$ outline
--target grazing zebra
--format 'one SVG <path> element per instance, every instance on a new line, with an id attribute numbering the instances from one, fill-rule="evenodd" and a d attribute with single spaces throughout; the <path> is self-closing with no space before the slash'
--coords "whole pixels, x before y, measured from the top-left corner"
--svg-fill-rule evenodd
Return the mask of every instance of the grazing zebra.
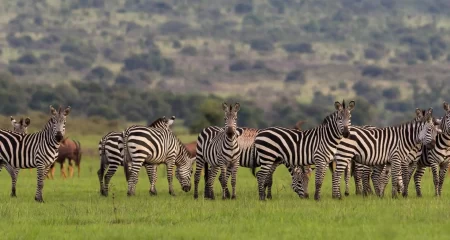
<path id="1" fill-rule="evenodd" d="M 298 166 L 291 168 L 288 169 L 293 172 L 291 173 L 292 177 L 292 182 L 291 186 L 295 193 L 296 192 L 302 199 L 302 197 L 309 198 L 308 189 L 309 179 L 310 175 L 315 168 L 308 166 Z"/>
<path id="2" fill-rule="evenodd" d="M 224 113 L 225 127 L 216 131 L 206 128 L 199 134 L 197 142 L 196 167 L 194 182 L 194 198 L 198 199 L 198 186 L 202 169 L 205 168 L 205 198 L 215 199 L 214 195 L 213 186 L 214 180 L 219 170 L 221 171 L 220 181 L 222 188 L 222 198 L 227 199 L 226 191 L 227 179 L 227 168 L 231 166 L 231 179 L 232 191 L 231 198 L 236 199 L 236 176 L 239 165 L 240 152 L 237 138 L 239 133 L 237 130 L 237 114 L 240 109 L 240 103 L 235 103 L 234 107 L 223 102 L 222 107 Z M 206 140 L 202 137 L 206 135 Z M 209 170 L 208 165 L 212 168 Z M 206 134 L 202 133 L 207 132 Z"/>
<path id="3" fill-rule="evenodd" d="M 366 129 L 352 125 L 350 138 L 342 140 L 338 146 L 335 156 L 336 160 L 336 169 L 333 174 L 333 181 L 332 179 L 333 189 L 332 194 L 334 198 L 340 198 L 341 196 L 339 185 L 341 172 L 346 168 L 349 161 L 355 156 L 359 156 L 356 160 L 360 163 L 368 166 L 383 165 L 387 163 L 391 163 L 392 169 L 392 197 L 397 197 L 397 189 L 399 186 L 402 193 L 403 185 L 401 171 L 402 163 L 409 153 L 415 149 L 419 143 L 432 148 L 435 142 L 436 129 L 432 121 L 432 109 L 430 108 L 422 121 L 418 122 L 411 121 L 397 126 L 371 129 Z"/>
<path id="4" fill-rule="evenodd" d="M 425 171 L 426 167 L 431 167 L 433 175 L 433 181 L 435 189 L 435 196 L 441 196 L 442 188 L 447 170 L 449 165 L 450 147 L 450 106 L 447 102 L 443 102 L 443 107 L 445 111 L 445 115 L 440 122 L 440 127 L 441 133 L 437 135 L 436 139 L 436 143 L 435 147 L 431 149 L 423 150 L 419 160 L 417 163 L 417 167 L 416 171 L 414 175 L 414 179 L 417 197 L 422 197 L 421 188 L 421 179 Z"/>
<path id="5" fill-rule="evenodd" d="M 0 130 L 0 158 L 11 177 L 12 183 L 11 196 L 16 197 L 16 190 L 17 174 L 15 169 L 33 168 L 37 168 L 37 186 L 35 200 L 39 202 L 44 202 L 42 194 L 44 179 L 48 172 L 50 166 L 56 159 L 58 155 L 59 142 L 63 139 L 65 132 L 66 117 L 70 112 L 70 107 L 67 107 L 63 112 L 60 106 L 59 111 L 57 111 L 50 105 L 51 116 L 52 115 L 50 119 L 42 130 L 31 134 L 23 134 L 14 132 L 7 130 Z"/>
<path id="6" fill-rule="evenodd" d="M 135 188 L 138 181 L 138 174 L 140 169 L 143 164 L 157 165 L 165 163 L 169 188 L 169 194 L 175 196 L 172 183 L 173 171 L 174 164 L 176 167 L 176 177 L 180 183 L 183 191 L 187 192 L 190 191 L 191 185 L 190 179 L 192 172 L 192 166 L 195 158 L 191 158 L 188 151 L 185 146 L 174 134 L 170 129 L 158 128 L 139 126 L 132 126 L 123 131 L 124 166 L 128 183 L 128 187 L 127 196 L 135 195 Z M 154 183 L 155 177 L 150 180 Z"/>
<path id="7" fill-rule="evenodd" d="M 121 132 L 109 132 L 100 140 L 99 145 L 100 165 L 100 169 L 96 172 L 99 178 L 100 184 L 100 193 L 104 196 L 108 196 L 109 184 L 110 181 L 119 166 L 123 166 L 123 138 Z M 149 164 L 144 164 L 148 175 L 151 186 L 149 192 L 153 195 L 157 194 L 155 183 L 157 179 L 157 167 Z M 149 127 L 169 129 L 175 120 L 175 116 L 172 116 L 169 120 L 164 116 L 161 118 L 159 118 L 149 125 Z M 106 176 L 105 174 L 106 168 L 107 169 Z"/>
<path id="8" fill-rule="evenodd" d="M 258 133 L 255 140 L 255 145 L 257 157 L 260 158 L 261 168 L 256 175 L 258 183 L 259 195 L 260 200 L 265 200 L 265 195 L 264 188 L 272 170 L 273 165 L 280 161 L 288 167 L 315 165 L 316 169 L 315 196 L 315 200 L 320 200 L 320 192 L 327 165 L 333 157 L 335 149 L 342 137 L 346 138 L 350 136 L 349 128 L 351 116 L 351 112 L 354 108 L 355 102 L 351 101 L 348 107 L 345 106 L 345 100 L 341 103 L 335 101 L 335 107 L 336 111 L 328 116 L 323 120 L 322 124 L 312 129 L 300 131 L 279 127 L 272 127 L 265 129 Z"/>

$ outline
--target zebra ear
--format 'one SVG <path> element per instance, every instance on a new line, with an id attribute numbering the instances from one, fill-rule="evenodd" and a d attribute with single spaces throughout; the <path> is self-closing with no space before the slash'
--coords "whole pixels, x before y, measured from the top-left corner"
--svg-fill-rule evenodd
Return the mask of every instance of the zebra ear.
<path id="1" fill-rule="evenodd" d="M 31 122 L 30 118 L 27 117 L 25 120 L 25 124 L 27 128 L 29 126 Z"/>
<path id="2" fill-rule="evenodd" d="M 223 109 L 223 111 L 227 112 L 228 110 L 228 104 L 224 102 L 222 105 Z"/>
<path id="3" fill-rule="evenodd" d="M 421 117 L 419 118 L 423 117 L 423 113 L 421 109 L 417 108 L 416 107 L 415 113 L 416 111 L 416 117 Z"/>
<path id="4" fill-rule="evenodd" d="M 354 102 L 353 100 L 349 102 L 348 106 L 348 110 L 351 111 L 354 109 L 355 105 L 355 100 Z"/>
<path id="5" fill-rule="evenodd" d="M 450 107 L 448 103 L 444 101 L 443 103 L 443 107 L 446 112 L 449 112 L 450 111 Z"/>
<path id="6" fill-rule="evenodd" d="M 240 104 L 239 103 L 235 103 L 234 110 L 234 112 L 238 112 L 240 109 Z"/>
<path id="7" fill-rule="evenodd" d="M 335 105 L 335 109 L 338 111 L 341 111 L 342 110 L 342 106 L 340 102 L 336 101 L 334 105 Z"/>
<path id="8" fill-rule="evenodd" d="M 64 111 L 63 113 L 65 117 L 66 116 L 69 115 L 71 108 L 69 105 Z"/>
<path id="9" fill-rule="evenodd" d="M 170 126 L 174 123 L 175 117 L 176 116 L 173 116 L 168 120 L 167 125 Z"/>
<path id="10" fill-rule="evenodd" d="M 10 117 L 11 123 L 14 128 L 16 121 L 11 115 Z"/>
<path id="11" fill-rule="evenodd" d="M 56 115 L 57 113 L 57 111 L 52 107 L 54 106 L 50 105 L 50 110 L 52 115 Z"/>

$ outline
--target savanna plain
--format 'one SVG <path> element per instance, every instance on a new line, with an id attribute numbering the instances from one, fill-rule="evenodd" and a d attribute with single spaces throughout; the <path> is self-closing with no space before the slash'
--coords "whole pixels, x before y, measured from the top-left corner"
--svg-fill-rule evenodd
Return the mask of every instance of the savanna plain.
<path id="1" fill-rule="evenodd" d="M 186 193 L 181 190 L 179 182 L 173 179 L 177 195 L 173 197 L 168 194 L 168 185 L 163 164 L 158 169 L 157 196 L 149 196 L 149 181 L 143 168 L 140 173 L 136 196 L 126 197 L 127 188 L 123 168 L 119 168 L 111 182 L 109 196 L 105 198 L 99 195 L 99 181 L 96 173 L 99 167 L 99 159 L 93 151 L 89 154 L 84 154 L 81 165 L 81 174 L 78 179 L 75 167 L 74 178 L 63 179 L 57 164 L 54 180 L 46 180 L 44 187 L 44 204 L 34 202 L 36 182 L 36 170 L 24 169 L 20 171 L 17 187 L 17 198 L 10 198 L 10 177 L 5 170 L 0 173 L 0 231 L 1 239 L 123 239 L 131 236 L 135 239 L 304 239 L 318 238 L 359 239 L 449 239 L 450 197 L 448 184 L 444 186 L 443 196 L 439 198 L 434 197 L 431 173 L 427 170 L 423 180 L 423 198 L 416 198 L 413 184 L 409 186 L 410 198 L 391 199 L 389 185 L 383 199 L 372 196 L 365 198 L 355 195 L 354 184 L 352 180 L 350 196 L 337 200 L 331 199 L 331 175 L 328 170 L 322 191 L 322 200 L 317 202 L 312 199 L 300 199 L 290 188 L 291 179 L 287 170 L 284 166 L 279 167 L 274 175 L 273 199 L 262 202 L 258 200 L 256 180 L 249 169 L 239 168 L 237 183 L 237 200 L 222 200 L 220 185 L 216 179 L 215 188 L 216 200 L 193 199 L 193 176 L 191 192 Z M 94 150 L 97 143 L 92 135 L 78 138 L 84 145 L 84 149 Z M 310 179 L 309 190 L 312 197 L 314 192 L 314 180 Z M 200 194 L 203 194 L 204 179 L 200 183 Z M 182 138 L 183 141 L 191 141 L 195 136 Z"/>

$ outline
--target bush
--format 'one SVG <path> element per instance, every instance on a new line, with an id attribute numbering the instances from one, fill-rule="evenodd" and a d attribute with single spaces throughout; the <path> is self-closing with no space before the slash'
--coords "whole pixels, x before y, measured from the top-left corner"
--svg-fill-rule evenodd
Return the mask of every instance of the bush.
<path id="1" fill-rule="evenodd" d="M 371 66 L 365 66 L 362 70 L 361 74 L 362 76 L 377 77 L 383 74 L 384 73 L 384 69 L 380 67 L 373 65 L 369 65 Z"/>
<path id="2" fill-rule="evenodd" d="M 414 54 L 418 60 L 425 62 L 429 60 L 429 54 L 425 49 L 421 48 L 416 48 L 412 51 L 414 51 Z"/>
<path id="3" fill-rule="evenodd" d="M 84 60 L 84 59 L 76 57 L 71 56 L 67 55 L 69 56 L 65 56 L 64 59 L 65 64 L 73 69 L 78 70 L 83 70 L 91 67 L 92 63 L 93 62 L 87 61 Z"/>
<path id="4" fill-rule="evenodd" d="M 21 76 L 25 75 L 26 72 L 25 71 L 21 66 L 17 65 L 13 64 L 15 65 L 12 65 L 8 66 L 8 68 L 9 72 L 10 72 L 15 76 Z"/>
<path id="5" fill-rule="evenodd" d="M 253 14 L 248 14 L 243 18 L 242 25 L 246 26 L 260 26 L 264 24 L 263 20 L 260 19 L 260 18 Z"/>
<path id="6" fill-rule="evenodd" d="M 229 65 L 229 71 L 234 72 L 238 72 L 250 70 L 252 67 L 250 63 L 248 61 L 244 60 L 237 60 L 237 61 Z"/>
<path id="7" fill-rule="evenodd" d="M 352 88 L 357 94 L 358 95 L 364 95 L 370 92 L 373 88 L 367 82 L 361 81 L 359 81 L 355 83 Z"/>
<path id="8" fill-rule="evenodd" d="M 283 47 L 286 52 L 295 53 L 304 53 L 309 54 L 314 53 L 312 46 L 310 43 L 296 43 L 292 44 L 284 44 Z"/>
<path id="9" fill-rule="evenodd" d="M 73 40 L 69 40 L 67 41 L 61 45 L 60 50 L 61 52 L 73 54 L 74 56 L 85 59 L 83 60 L 92 62 L 95 61 L 98 52 L 94 45 L 88 45 L 81 42 L 71 41 Z"/>
<path id="10" fill-rule="evenodd" d="M 274 49 L 273 45 L 270 41 L 263 39 L 253 39 L 255 40 L 251 40 L 250 45 L 253 50 L 260 51 L 273 51 Z"/>
<path id="11" fill-rule="evenodd" d="M 372 48 L 368 48 L 364 50 L 364 55 L 366 59 L 379 60 L 383 57 L 384 54 L 380 51 Z"/>
<path id="12" fill-rule="evenodd" d="M 10 46 L 14 48 L 20 48 L 18 47 L 26 48 L 30 48 L 33 42 L 33 40 L 30 36 L 26 35 L 21 37 L 16 37 L 12 34 L 11 34 L 7 36 L 7 40 Z"/>
<path id="13" fill-rule="evenodd" d="M 196 56 L 198 54 L 197 50 L 194 46 L 190 45 L 183 47 L 180 51 L 180 53 L 186 56 Z"/>
<path id="14" fill-rule="evenodd" d="M 301 70 L 293 70 L 287 74 L 285 78 L 285 82 L 293 82 L 304 83 L 306 82 L 305 77 L 305 75 L 303 71 Z"/>
<path id="15" fill-rule="evenodd" d="M 172 44 L 172 48 L 177 49 L 181 48 L 182 46 L 181 42 L 177 40 L 174 40 Z"/>
<path id="16" fill-rule="evenodd" d="M 113 73 L 107 68 L 102 66 L 98 66 L 94 68 L 90 71 L 90 72 L 86 78 L 89 80 L 94 81 L 92 80 L 106 81 L 112 78 L 113 77 Z"/>
<path id="17" fill-rule="evenodd" d="M 177 21 L 169 21 L 160 25 L 159 30 L 161 34 L 172 34 L 181 33 L 189 29 L 189 25 L 188 24 Z"/>
<path id="18" fill-rule="evenodd" d="M 235 5 L 234 10 L 236 14 L 245 14 L 249 13 L 253 11 L 253 9 L 252 5 L 244 3 L 239 3 Z"/>
<path id="19" fill-rule="evenodd" d="M 17 60 L 18 63 L 27 64 L 37 64 L 39 63 L 39 59 L 36 57 L 31 53 L 27 53 L 23 55 Z"/>
<path id="20" fill-rule="evenodd" d="M 392 87 L 384 90 L 383 91 L 382 95 L 387 98 L 391 100 L 397 99 L 400 95 L 400 91 L 398 87 Z"/>

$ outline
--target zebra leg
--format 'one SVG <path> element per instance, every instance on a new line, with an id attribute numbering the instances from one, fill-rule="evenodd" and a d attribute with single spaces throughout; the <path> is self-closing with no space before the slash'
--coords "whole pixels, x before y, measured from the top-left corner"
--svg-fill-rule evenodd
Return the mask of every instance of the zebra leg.
<path id="1" fill-rule="evenodd" d="M 143 164 L 145 158 L 144 158 L 140 161 L 133 161 L 131 165 L 130 175 L 128 181 L 128 187 L 127 196 L 134 196 L 135 194 L 135 189 L 138 182 L 138 174 Z"/>
<path id="2" fill-rule="evenodd" d="M 109 188 L 109 184 L 111 179 L 115 173 L 119 165 L 115 164 L 109 164 L 108 169 L 104 177 L 104 190 L 102 194 L 104 197 L 108 196 Z"/>
<path id="3" fill-rule="evenodd" d="M 172 161 L 172 159 L 170 160 L 166 160 L 166 169 L 167 177 L 169 188 L 169 194 L 172 196 L 176 196 L 175 192 L 173 188 L 173 169 L 175 162 L 174 158 Z"/>
<path id="4" fill-rule="evenodd" d="M 385 164 L 381 170 L 381 173 L 380 173 L 376 184 L 373 185 L 377 185 L 376 188 L 378 192 L 378 196 L 380 197 L 384 197 L 384 195 L 385 189 L 391 176 L 391 167 L 389 164 Z"/>
<path id="5" fill-rule="evenodd" d="M 219 180 L 220 181 L 226 181 L 224 182 L 228 183 L 228 179 L 232 172 L 232 166 L 228 166 L 227 168 L 226 177 L 225 175 L 225 180 L 223 180 L 224 175 L 223 177 L 222 171 L 221 173 L 220 171 Z M 225 186 L 225 193 L 227 198 L 230 199 L 231 197 L 231 195 L 229 191 L 228 186 Z"/>
<path id="6" fill-rule="evenodd" d="M 363 183 L 363 197 L 374 194 L 370 183 L 371 178 L 374 183 L 375 186 L 379 175 L 375 174 L 375 170 L 372 174 L 372 171 L 373 167 L 365 165 L 363 165 L 362 183 Z"/>
<path id="7" fill-rule="evenodd" d="M 328 165 L 326 161 L 320 159 L 316 159 L 316 166 L 315 185 L 315 193 L 314 198 L 316 201 L 320 200 L 320 195 L 321 189 L 327 168 L 327 164 Z M 346 165 L 348 164 L 346 161 Z"/>
<path id="8" fill-rule="evenodd" d="M 206 185 L 207 185 L 206 189 L 208 189 L 208 193 L 206 194 L 206 198 L 208 199 L 215 200 L 214 191 L 213 187 L 215 178 L 221 168 L 216 166 L 211 166 L 207 180 Z"/>
<path id="9" fill-rule="evenodd" d="M 409 185 L 411 178 L 412 172 L 415 167 L 413 162 L 409 164 L 407 163 L 405 163 L 405 165 L 402 170 L 403 172 L 404 185 L 404 189 L 402 195 L 404 198 L 408 197 L 408 191 Z"/>
<path id="10" fill-rule="evenodd" d="M 270 170 L 270 174 L 267 177 L 266 181 L 265 188 L 267 188 L 267 193 L 266 198 L 268 199 L 272 199 L 272 195 L 271 193 L 273 182 L 273 175 L 276 169 L 281 163 L 281 161 L 280 161 L 273 164 Z"/>
<path id="11" fill-rule="evenodd" d="M 16 188 L 17 176 L 19 169 L 12 166 L 8 163 L 4 165 L 6 169 L 10 175 L 12 182 L 11 188 L 11 192 L 10 196 L 12 197 L 16 197 Z"/>
<path id="12" fill-rule="evenodd" d="M 432 163 L 431 166 L 431 168 L 433 176 L 433 180 L 435 191 L 435 196 L 439 196 L 439 178 L 438 171 L 439 165 L 435 163 Z"/>
<path id="13" fill-rule="evenodd" d="M 346 168 L 345 173 L 344 171 L 345 179 L 345 196 L 349 196 L 349 184 L 351 173 L 351 168 L 352 162 L 350 161 Z"/>
<path id="14" fill-rule="evenodd" d="M 442 189 L 444 182 L 445 176 L 447 172 L 449 164 L 447 161 L 446 163 L 442 163 L 440 167 L 439 178 L 439 187 L 438 192 L 440 197 L 442 193 Z"/>
<path id="15" fill-rule="evenodd" d="M 353 173 L 355 184 L 355 194 L 358 195 L 362 195 L 363 191 L 362 175 L 363 173 L 361 164 L 357 163 L 354 163 L 354 175 Z"/>
<path id="16" fill-rule="evenodd" d="M 261 165 L 261 166 L 260 170 L 256 173 L 257 183 L 258 181 L 259 199 L 263 201 L 264 201 L 266 196 L 265 195 L 266 180 L 270 175 L 271 170 L 273 163 L 269 165 Z"/>
<path id="17" fill-rule="evenodd" d="M 222 191 L 222 198 L 223 200 L 227 199 L 226 192 L 227 185 L 228 181 L 227 183 L 228 178 L 226 177 L 227 175 L 227 169 L 228 169 L 227 165 L 220 167 L 221 174 L 225 176 L 225 178 L 219 179 L 220 183 L 221 183 Z"/>
<path id="18" fill-rule="evenodd" d="M 391 163 L 392 174 L 391 172 L 392 178 L 392 198 L 397 198 L 398 188 L 400 188 L 400 192 L 403 192 L 402 172 L 401 165 L 401 161 L 398 155 L 394 155 L 392 160 Z"/>
<path id="19" fill-rule="evenodd" d="M 344 170 L 346 170 L 347 164 L 348 166 L 348 161 L 336 161 L 336 167 L 333 173 L 332 178 L 332 198 L 341 199 L 341 192 L 340 187 L 341 175 Z M 317 165 L 316 167 L 316 172 L 317 170 Z"/>
<path id="20" fill-rule="evenodd" d="M 150 195 L 157 195 L 156 185 L 157 177 L 157 165 L 147 164 L 145 166 L 147 173 L 147 175 L 149 179 L 150 184 L 150 188 L 149 191 Z"/>
<path id="21" fill-rule="evenodd" d="M 424 175 L 426 168 L 425 166 L 419 165 L 418 165 L 414 175 L 414 180 L 416 191 L 417 198 L 418 197 L 422 197 L 421 188 L 421 180 L 423 175 Z"/>
<path id="22" fill-rule="evenodd" d="M 198 199 L 198 187 L 200 180 L 202 170 L 204 167 L 204 162 L 202 158 L 199 158 L 197 155 L 196 164 L 196 171 L 194 177 L 194 199 Z M 206 184 L 205 182 L 205 197 L 207 197 L 207 193 Z M 205 172 L 209 170 L 205 168 Z"/>
<path id="23" fill-rule="evenodd" d="M 35 197 L 35 201 L 40 202 L 44 202 L 42 194 L 43 189 L 44 185 L 44 179 L 46 175 L 48 167 L 42 165 L 38 165 L 37 168 L 37 187 Z"/>
<path id="24" fill-rule="evenodd" d="M 238 162 L 234 164 L 232 168 L 231 178 L 232 194 L 231 199 L 236 199 L 236 187 L 237 177 L 237 173 L 239 165 L 239 162 Z"/>

